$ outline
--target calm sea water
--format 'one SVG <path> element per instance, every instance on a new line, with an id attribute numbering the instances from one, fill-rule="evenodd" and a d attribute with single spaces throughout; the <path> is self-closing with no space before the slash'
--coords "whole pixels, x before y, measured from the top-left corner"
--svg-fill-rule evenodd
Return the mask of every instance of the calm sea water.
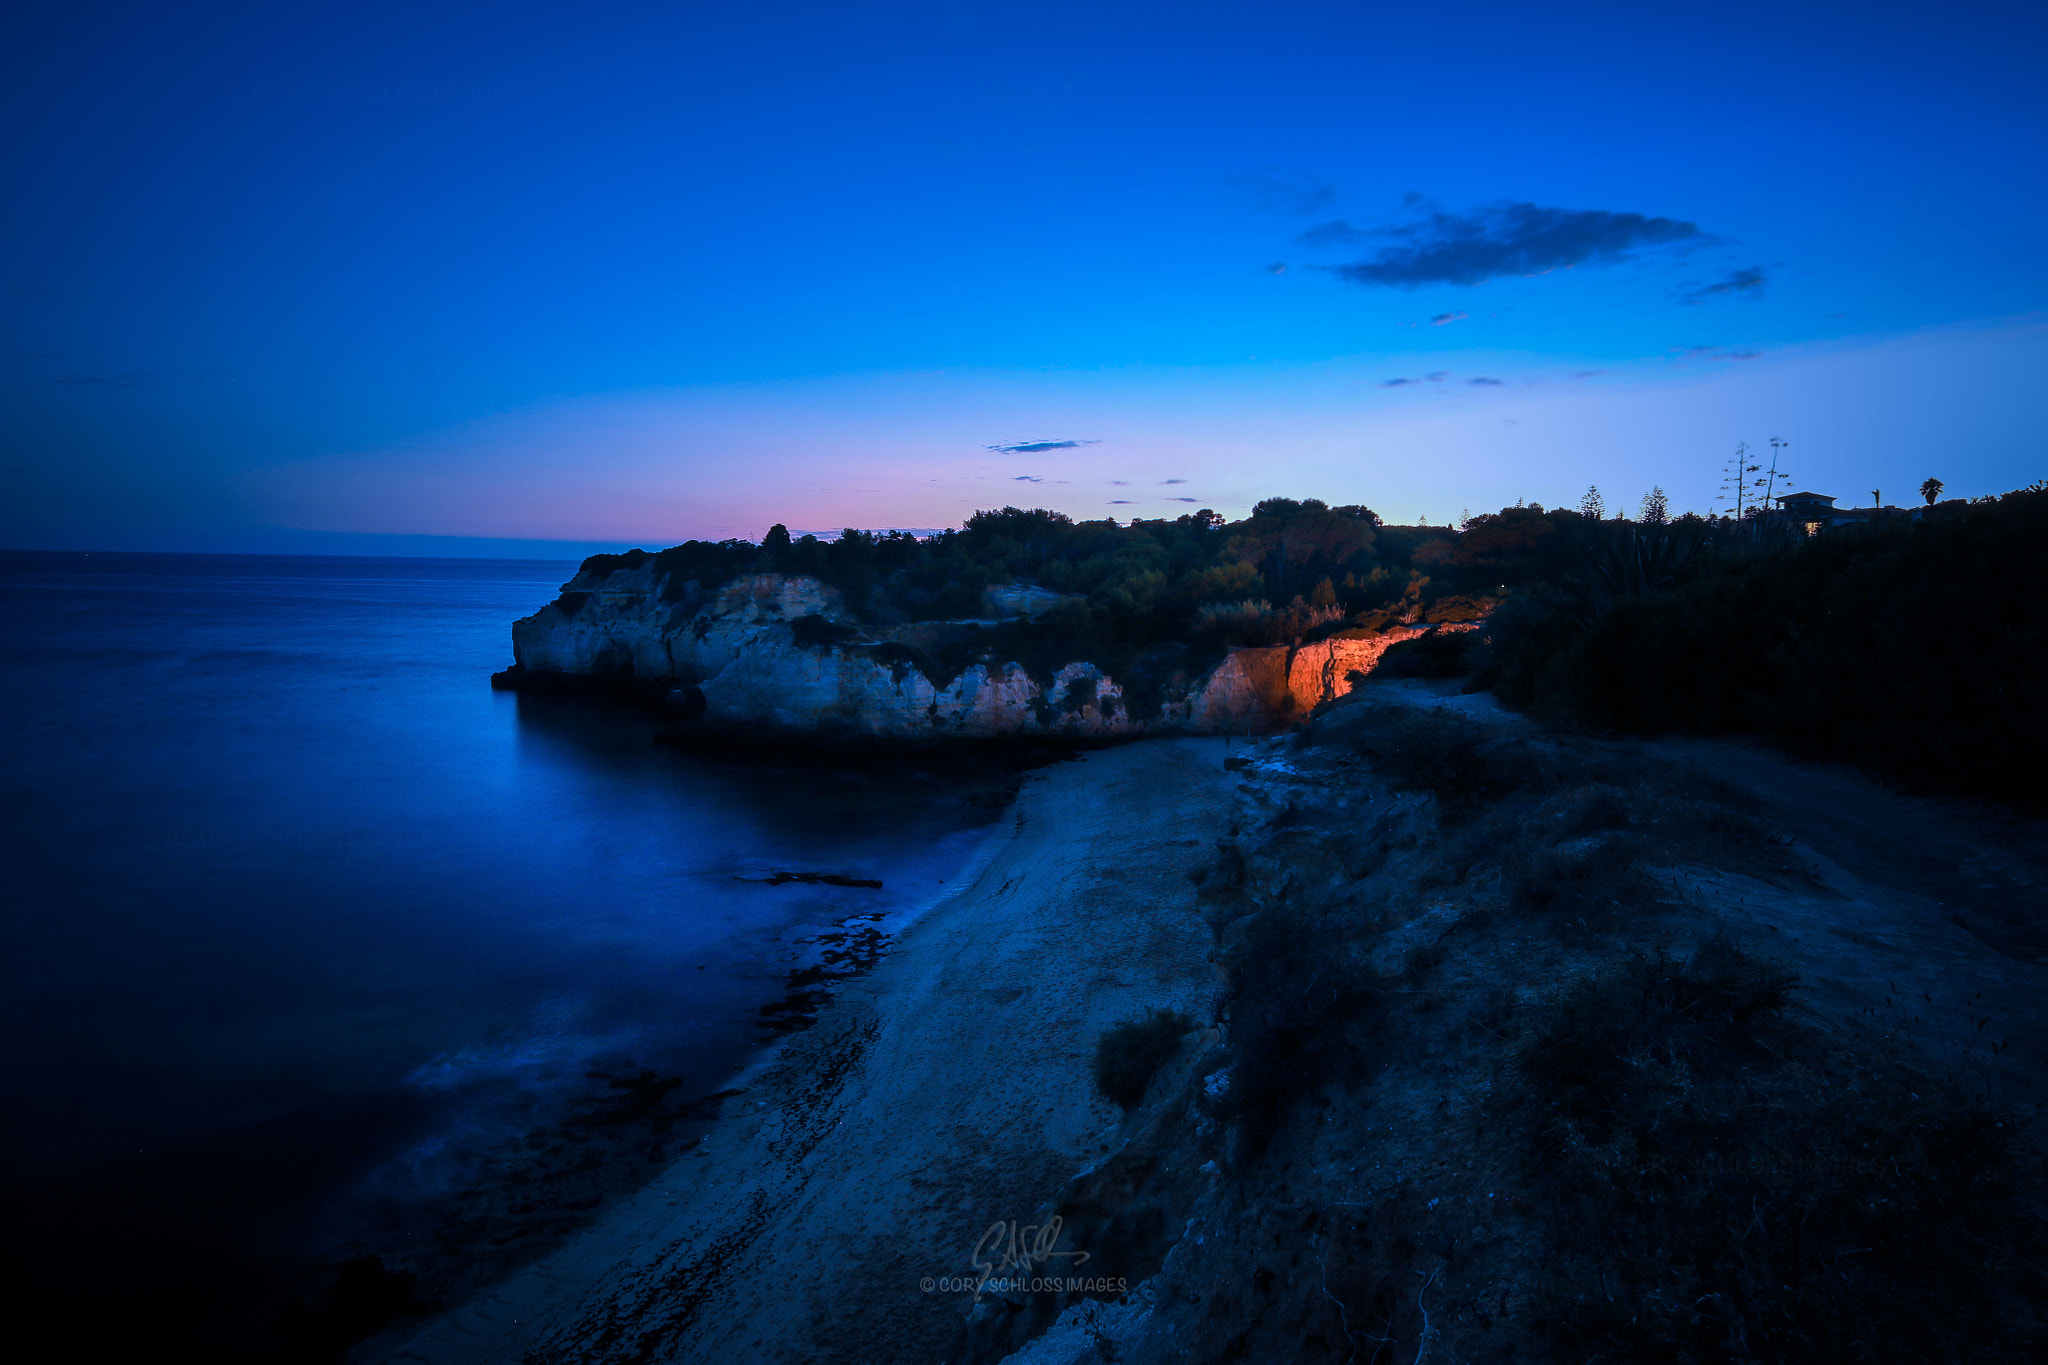
<path id="1" fill-rule="evenodd" d="M 4 791 L 0 1078 L 16 1115 L 1 1128 L 11 1194 L 43 1249 L 48 1293 L 90 1286 L 116 1307 L 175 1299 L 174 1319 L 253 1312 L 289 1273 L 304 1230 L 363 1196 L 430 1199 L 465 1178 L 466 1163 L 590 1092 L 589 1072 L 651 1068 L 703 1094 L 743 1062 L 802 942 L 852 913 L 897 914 L 932 894 L 969 857 L 986 821 L 938 785 L 705 759 L 652 745 L 647 718 L 581 701 L 491 692 L 487 675 L 509 662 L 508 624 L 550 598 L 573 564 L 182 556 L 0 554 L 0 791 Z M 775 868 L 880 877 L 883 891 L 748 881 Z"/>

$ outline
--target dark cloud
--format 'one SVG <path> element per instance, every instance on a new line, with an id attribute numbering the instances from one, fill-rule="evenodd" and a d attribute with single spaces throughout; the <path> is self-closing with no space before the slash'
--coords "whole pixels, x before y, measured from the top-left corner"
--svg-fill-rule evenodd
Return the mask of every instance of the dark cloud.
<path id="1" fill-rule="evenodd" d="M 1497 378 L 1482 376 L 1475 376 L 1467 380 L 1468 385 L 1481 386 L 1500 386 L 1505 382 Z"/>
<path id="2" fill-rule="evenodd" d="M 1184 503 L 1194 503 L 1200 500 L 1192 497 L 1175 497 L 1166 500 Z"/>
<path id="3" fill-rule="evenodd" d="M 1308 229 L 1297 237 L 1297 243 L 1305 247 L 1318 248 L 1340 245 L 1351 245 L 1372 240 L 1374 233 L 1368 230 L 1355 228 L 1343 220 L 1336 220 Z"/>
<path id="4" fill-rule="evenodd" d="M 1423 201 L 1410 205 L 1421 214 L 1413 222 L 1368 232 L 1339 221 L 1317 226 L 1301 237 L 1303 244 L 1325 246 L 1373 241 L 1382 243 L 1376 254 L 1352 264 L 1331 267 L 1341 278 L 1356 284 L 1411 288 L 1432 284 L 1476 285 L 1498 277 L 1540 274 L 1584 264 L 1620 260 L 1636 249 L 1708 241 L 1707 235 L 1694 223 L 1628 212 L 1547 207 L 1525 202 L 1504 202 L 1457 214 Z"/>
<path id="5" fill-rule="evenodd" d="M 1019 481 L 1030 482 L 1035 484 L 1043 481 L 1041 477 L 1037 476 L 1013 476 L 1013 481 Z"/>
<path id="6" fill-rule="evenodd" d="M 1408 385 L 1417 381 L 1404 377 L 1384 379 L 1379 386 L 1383 388 L 1390 388 Z"/>
<path id="7" fill-rule="evenodd" d="M 1430 326 L 1440 326 L 1467 319 L 1470 314 L 1461 310 L 1437 314 L 1430 321 Z"/>
<path id="8" fill-rule="evenodd" d="M 1132 500 L 1118 499 L 1120 500 L 1111 500 L 1110 505 L 1133 505 Z"/>
<path id="9" fill-rule="evenodd" d="M 1063 449 L 1075 448 L 1100 443 L 1097 439 L 1055 439 L 1030 441 L 1008 444 L 989 445 L 984 448 L 995 453 L 1039 453 Z"/>
<path id="10" fill-rule="evenodd" d="M 1184 484 L 1188 481 L 1184 478 L 1170 478 L 1160 482 L 1162 486 Z"/>
<path id="11" fill-rule="evenodd" d="M 1759 266 L 1735 270 L 1720 281 L 1693 289 L 1680 295 L 1681 301 L 1688 304 L 1702 303 L 1712 296 L 1724 294 L 1759 294 L 1767 282 L 1763 267 Z"/>
<path id="12" fill-rule="evenodd" d="M 1281 172 L 1268 168 L 1263 170 L 1238 174 L 1229 178 L 1229 183 L 1239 190 L 1252 207 L 1307 216 L 1326 210 L 1336 198 L 1335 186 L 1321 177 L 1297 172 Z"/>

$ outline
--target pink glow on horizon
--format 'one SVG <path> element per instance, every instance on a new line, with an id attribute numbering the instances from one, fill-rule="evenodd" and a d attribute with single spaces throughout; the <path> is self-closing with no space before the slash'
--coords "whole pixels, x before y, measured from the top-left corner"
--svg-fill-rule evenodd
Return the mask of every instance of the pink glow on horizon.
<path id="1" fill-rule="evenodd" d="M 2048 420 L 2048 326 L 2018 325 L 1804 349 L 1731 364 L 1655 362 L 1585 376 L 1586 364 L 1510 356 L 1467 358 L 1441 380 L 1441 361 L 1358 360 L 1213 371 L 947 373 L 622 394 L 573 400 L 478 422 L 398 447 L 271 467 L 254 484 L 275 524 L 318 530 L 676 543 L 686 538 L 757 538 L 775 521 L 799 530 L 954 526 L 978 507 L 1047 506 L 1080 518 L 1169 517 L 1206 506 L 1235 518 L 1273 494 L 1367 503 L 1391 521 L 1445 520 L 1516 501 L 1573 502 L 1593 482 L 1624 507 L 1657 482 L 1680 508 L 1709 511 L 1720 465 L 1737 439 L 1793 438 L 1801 481 L 1855 487 L 1916 485 L 1937 463 L 1953 490 L 1979 492 L 2025 483 L 2034 433 Z M 1090 444 L 1011 455 L 988 446 L 1063 439 Z M 1929 384 L 1954 397 L 1938 431 L 1923 396 Z M 1423 376 L 1405 387 L 1382 387 L 1397 372 Z"/>

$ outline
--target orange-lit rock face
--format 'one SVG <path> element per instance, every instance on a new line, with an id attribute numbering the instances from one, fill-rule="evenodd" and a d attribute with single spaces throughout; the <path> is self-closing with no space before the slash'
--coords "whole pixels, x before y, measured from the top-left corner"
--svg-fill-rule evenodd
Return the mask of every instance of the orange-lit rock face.
<path id="1" fill-rule="evenodd" d="M 1322 703 L 1348 693 L 1393 643 L 1424 633 L 1404 626 L 1369 638 L 1234 650 L 1208 675 L 1168 687 L 1154 715 L 1135 716 L 1118 682 L 1089 662 L 1068 663 L 1042 685 L 1016 663 L 975 664 L 940 686 L 886 650 L 898 632 L 874 634 L 845 611 L 837 592 L 814 578 L 765 574 L 743 576 L 707 594 L 670 602 L 650 563 L 598 578 L 581 571 L 558 601 L 514 625 L 515 657 L 528 672 L 631 676 L 694 682 L 705 699 L 704 713 L 690 724 L 706 728 L 775 729 L 881 737 L 977 737 L 1036 734 L 1103 738 L 1156 733 L 1268 733 L 1300 721 Z"/>

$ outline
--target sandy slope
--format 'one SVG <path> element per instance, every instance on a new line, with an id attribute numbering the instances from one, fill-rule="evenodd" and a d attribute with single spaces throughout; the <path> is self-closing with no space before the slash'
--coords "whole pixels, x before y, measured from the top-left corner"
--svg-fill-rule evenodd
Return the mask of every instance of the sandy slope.
<path id="1" fill-rule="evenodd" d="M 849 986 L 814 1029 L 792 1040 L 702 1147 L 574 1243 L 380 1359 L 412 1363 L 839 1360 L 944 1360 L 967 1310 L 966 1295 L 923 1291 L 922 1280 L 969 1275 L 976 1240 L 997 1220 L 1021 1219 L 1106 1148 L 1119 1115 L 1091 1091 L 1088 1061 L 1104 1027 L 1157 1004 L 1207 1017 L 1217 984 L 1186 869 L 1206 860 L 1231 808 L 1223 740 L 1149 740 L 1053 767 L 1028 782 L 1011 830 L 967 888 L 920 919 L 874 974 Z"/>

